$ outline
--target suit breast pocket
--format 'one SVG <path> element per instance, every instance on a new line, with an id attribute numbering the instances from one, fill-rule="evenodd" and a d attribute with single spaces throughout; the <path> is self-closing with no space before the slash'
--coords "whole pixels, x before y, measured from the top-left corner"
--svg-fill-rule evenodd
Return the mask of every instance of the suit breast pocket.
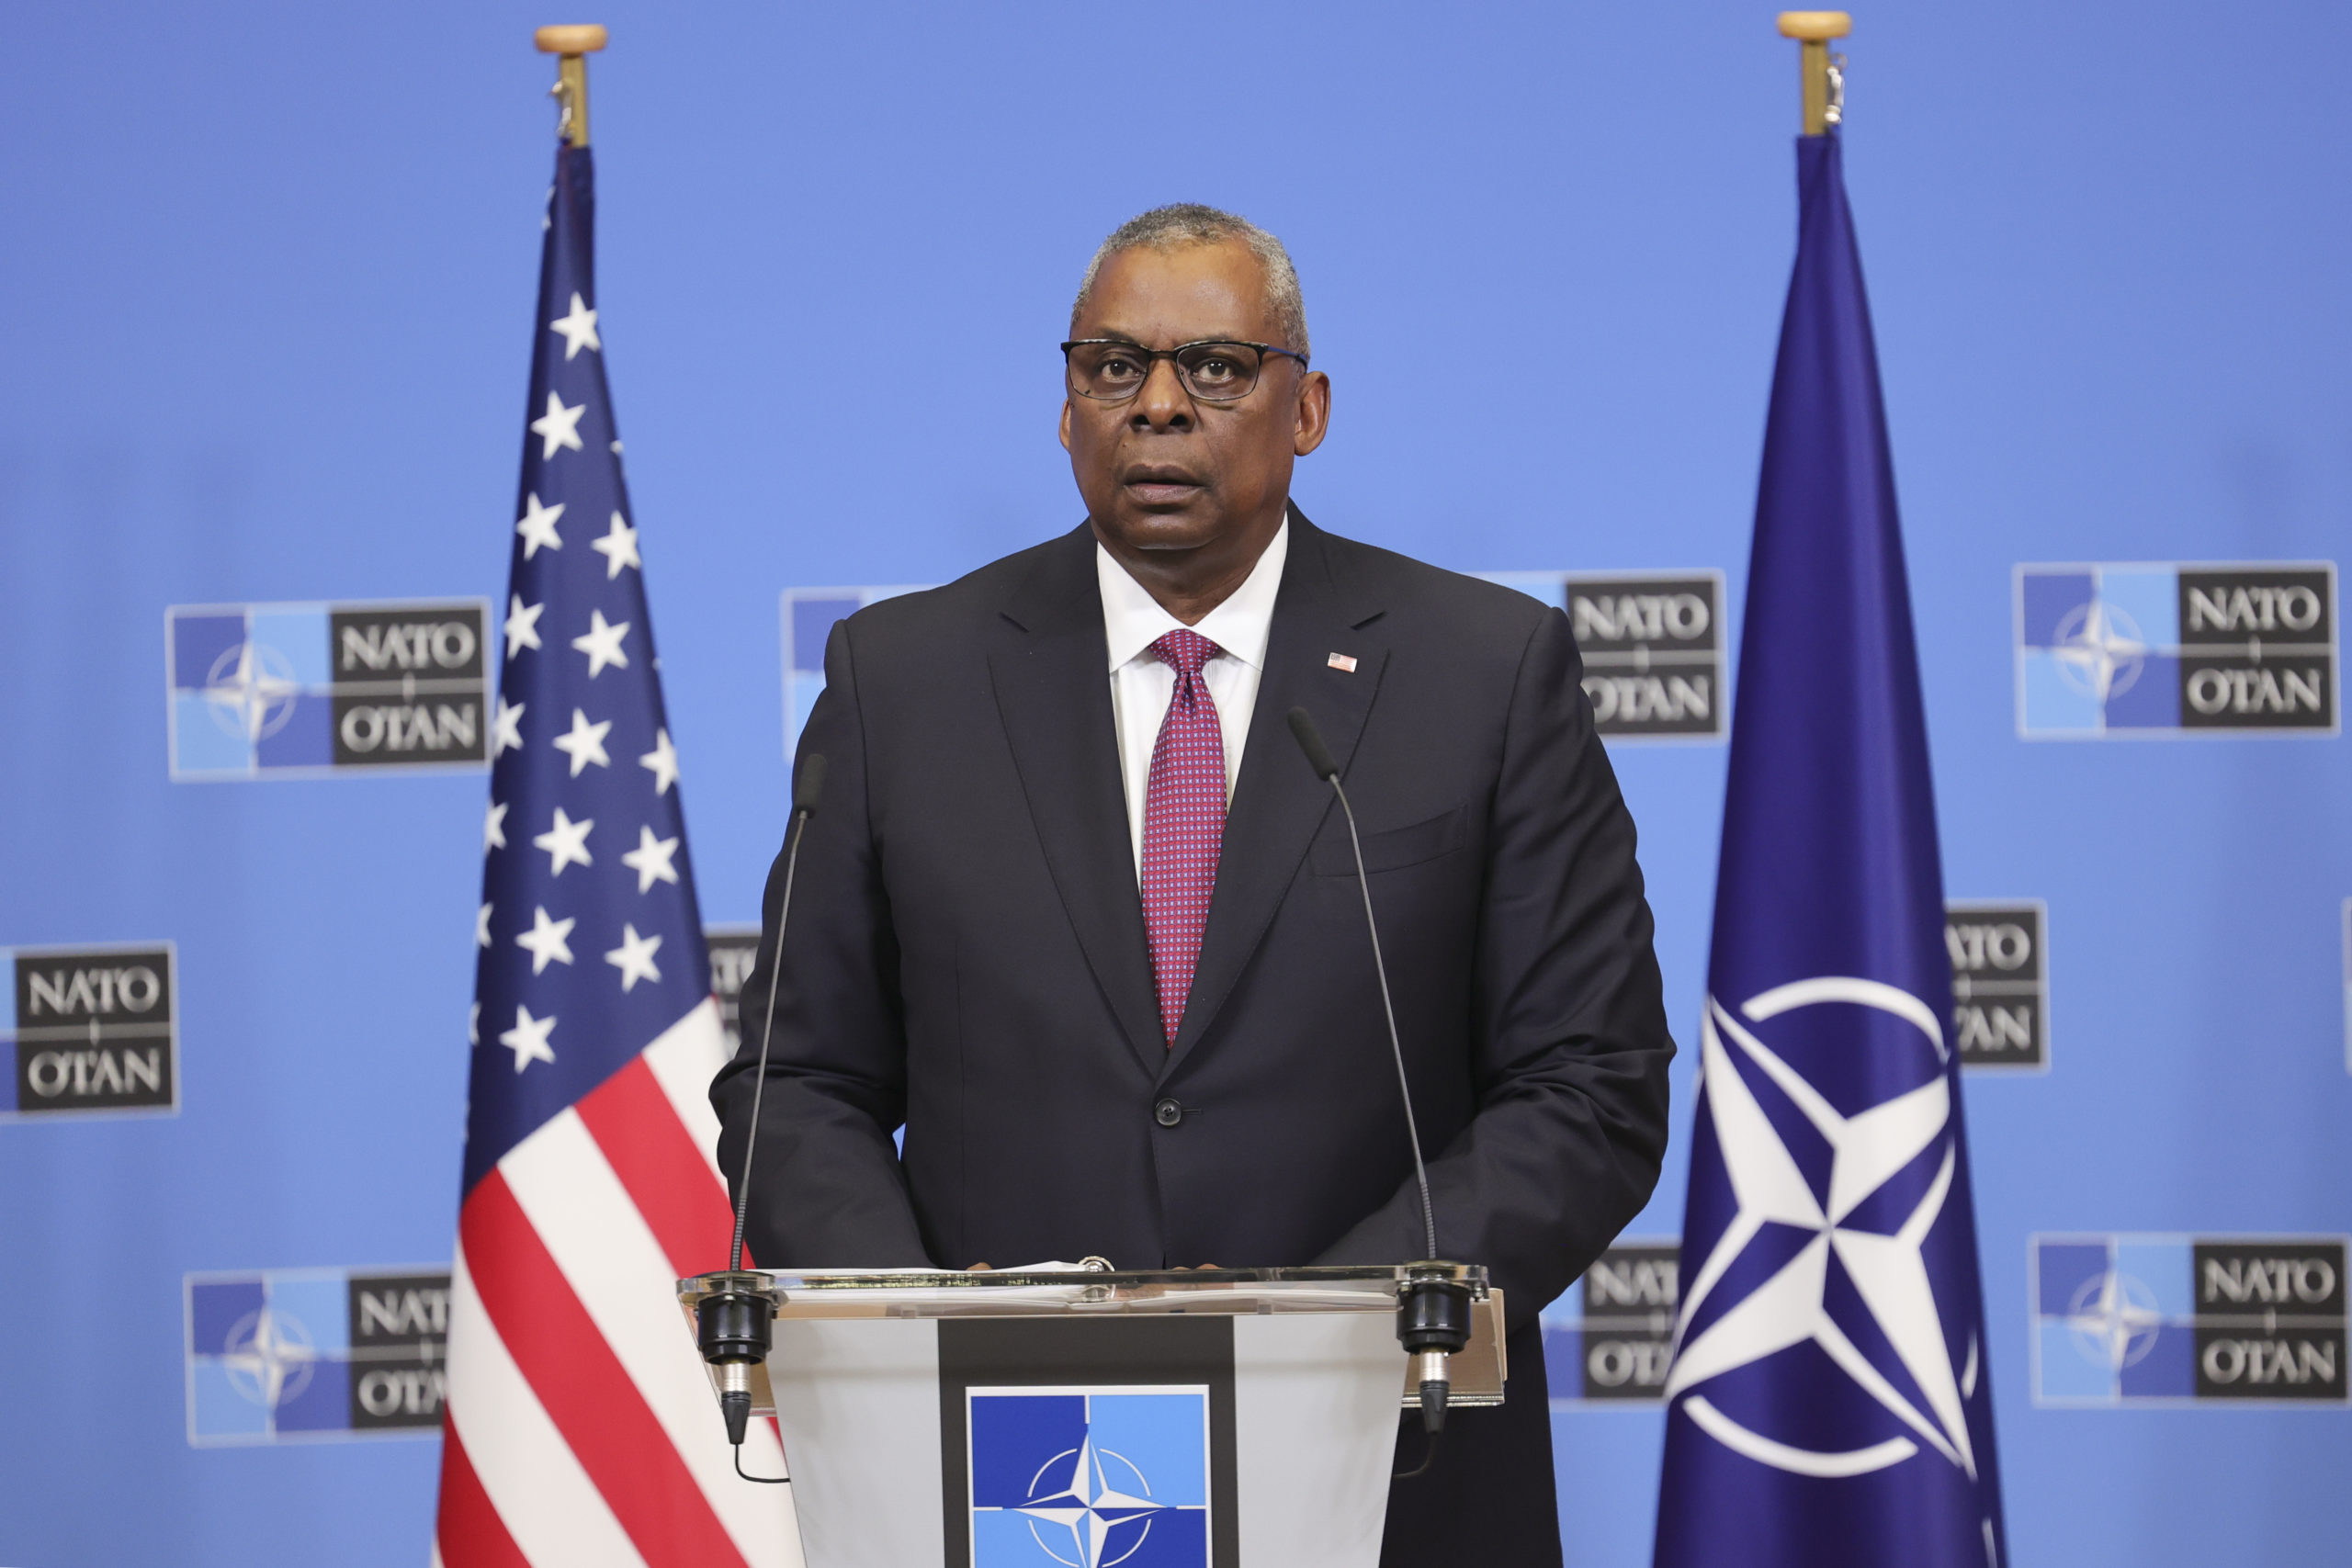
<path id="1" fill-rule="evenodd" d="M 1464 806 L 1405 827 L 1363 833 L 1361 842 L 1367 874 L 1401 869 L 1430 861 L 1458 851 L 1467 842 L 1468 807 Z M 1315 874 L 1325 876 L 1353 876 L 1356 868 L 1343 817 L 1335 813 L 1336 831 L 1327 830 L 1314 845 L 1311 863 Z"/>

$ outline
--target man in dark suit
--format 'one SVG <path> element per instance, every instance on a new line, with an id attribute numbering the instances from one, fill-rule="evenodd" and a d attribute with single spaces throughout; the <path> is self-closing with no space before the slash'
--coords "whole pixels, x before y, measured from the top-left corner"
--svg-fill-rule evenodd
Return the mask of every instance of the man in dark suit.
<path id="1" fill-rule="evenodd" d="M 748 1236 L 763 1266 L 967 1268 L 1101 1254 L 1120 1269 L 1407 1262 L 1425 1252 L 1407 1136 L 1344 818 L 1285 728 L 1293 706 L 1314 716 L 1355 803 L 1445 1256 L 1486 1265 L 1509 1295 L 1510 1390 L 1501 1408 L 1457 1412 L 1431 1472 L 1393 1488 L 1384 1562 L 1554 1564 L 1560 1561 L 1538 1310 L 1577 1277 L 1648 1198 L 1665 1148 L 1668 1040 L 1632 823 L 1594 727 L 1566 617 L 1525 596 L 1322 532 L 1288 502 L 1291 468 L 1325 434 L 1329 382 L 1311 369 L 1295 274 L 1272 236 L 1211 209 L 1146 213 L 1105 242 L 1075 309 L 1062 424 L 1088 523 L 941 589 L 878 603 L 835 626 L 802 750 L 829 759 L 828 784 L 802 852 L 775 1015 Z M 742 1052 L 714 1084 L 725 1170 L 740 1169 L 775 940 L 780 858 L 758 964 L 742 990 Z"/>

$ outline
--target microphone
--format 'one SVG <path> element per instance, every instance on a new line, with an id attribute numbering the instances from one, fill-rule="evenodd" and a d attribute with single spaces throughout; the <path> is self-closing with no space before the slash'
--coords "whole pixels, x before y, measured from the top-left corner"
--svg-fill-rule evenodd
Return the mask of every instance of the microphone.
<path id="1" fill-rule="evenodd" d="M 812 753 L 802 765 L 799 775 L 795 782 L 792 802 L 793 813 L 801 816 L 813 815 L 825 781 L 826 761 L 822 753 Z"/>
<path id="2" fill-rule="evenodd" d="M 1408 1266 L 1406 1281 L 1399 1292 L 1397 1337 L 1413 1362 L 1427 1446 L 1421 1466 L 1399 1475 L 1400 1479 L 1424 1474 L 1433 1461 L 1450 1393 L 1449 1357 L 1465 1348 L 1470 1337 L 1468 1288 L 1453 1277 L 1453 1269 L 1439 1261 L 1438 1235 L 1406 1066 L 1385 966 L 1357 822 L 1340 778 L 1340 768 L 1307 711 L 1295 706 L 1287 714 L 1288 725 L 1312 771 L 1332 786 L 1347 822 L 1412 1155 L 1426 1247 L 1425 1261 Z"/>
<path id="3" fill-rule="evenodd" d="M 788 1483 L 789 1477 L 755 1477 L 743 1471 L 740 1458 L 751 1412 L 750 1369 L 765 1361 L 771 1346 L 775 1301 L 741 1269 L 748 1201 L 770 1049 L 783 944 L 802 838 L 821 794 L 826 770 L 825 755 L 813 752 L 803 760 L 794 784 L 775 946 L 771 955 L 771 976 L 756 1070 L 751 1123 L 735 1202 L 728 1272 L 718 1280 L 722 1288 L 703 1299 L 696 1310 L 698 1347 L 705 1360 L 719 1371 L 721 1410 L 739 1477 L 762 1483 Z"/>
<path id="4" fill-rule="evenodd" d="M 1340 769 L 1309 715 L 1303 707 L 1293 707 L 1287 716 L 1289 727 L 1317 777 L 1337 785 Z M 1345 798 L 1343 790 L 1340 796 L 1344 804 Z"/>

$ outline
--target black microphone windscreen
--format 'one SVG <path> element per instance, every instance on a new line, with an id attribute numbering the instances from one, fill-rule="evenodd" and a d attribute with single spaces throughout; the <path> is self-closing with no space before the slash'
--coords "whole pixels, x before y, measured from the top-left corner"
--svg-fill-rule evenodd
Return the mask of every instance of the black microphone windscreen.
<path id="1" fill-rule="evenodd" d="M 1309 714 L 1302 707 L 1292 707 L 1287 716 L 1289 727 L 1311 767 L 1319 778 L 1329 781 L 1338 777 L 1340 769 Z"/>
<path id="2" fill-rule="evenodd" d="M 792 799 L 792 809 L 795 814 L 813 813 L 822 791 L 826 771 L 826 757 L 821 753 L 810 753 L 802 760 L 795 780 Z"/>

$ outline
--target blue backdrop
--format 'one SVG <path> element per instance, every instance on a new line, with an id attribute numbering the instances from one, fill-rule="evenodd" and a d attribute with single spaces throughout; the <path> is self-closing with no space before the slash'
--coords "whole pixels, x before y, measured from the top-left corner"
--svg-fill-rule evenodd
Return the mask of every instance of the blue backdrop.
<path id="1" fill-rule="evenodd" d="M 187 1439 L 183 1279 L 194 1271 L 400 1267 L 447 1259 L 455 1218 L 484 779 L 480 773 L 175 784 L 167 774 L 163 615 L 167 605 L 503 596 L 551 118 L 527 7 L 445 3 L 381 10 L 230 2 L 205 7 L 18 7 L 0 112 L 0 946 L 175 943 L 182 1089 L 176 1116 L 0 1121 L 0 1562 L 421 1563 L 431 1530 L 432 1440 L 198 1449 Z M 1067 305 L 1089 250 L 1120 219 L 1170 198 L 1229 205 L 1281 232 L 1299 264 L 1336 419 L 1296 492 L 1320 524 L 1466 570 L 1722 569 L 1739 604 L 1771 356 L 1793 237 L 1794 52 L 1754 6 L 1597 6 L 673 7 L 615 4 L 594 81 L 604 341 L 628 457 L 707 919 L 748 919 L 785 817 L 778 591 L 792 586 L 939 581 L 1071 525 L 1080 512 L 1053 431 Z M 2352 13 L 2316 4 L 2211 7 L 2099 0 L 2033 18 L 1894 6 L 1859 17 L 1847 148 L 1903 499 L 1950 893 L 2049 905 L 2053 1070 L 1968 1083 L 1996 1404 L 2018 1562 L 2073 1565 L 2335 1558 L 2352 1524 L 2346 1407 L 2043 1408 L 2030 1385 L 2029 1239 L 2039 1233 L 2325 1234 L 2352 1229 L 2341 903 L 2352 891 L 2352 762 L 2341 738 L 2026 743 L 2017 735 L 2011 573 L 2019 562 L 2338 559 L 2352 534 L 2352 317 L 2346 299 Z M 1622 747 L 1679 1036 L 1695 1025 L 1712 897 L 1724 750 Z M 1660 1429 L 1655 1406 L 1555 1416 L 1569 1562 L 1646 1562 Z M 1671 1235 L 1682 1210 L 1681 1151 L 1635 1233 Z M 1242 91 L 1240 112 L 1200 116 L 1193 73 Z"/>

